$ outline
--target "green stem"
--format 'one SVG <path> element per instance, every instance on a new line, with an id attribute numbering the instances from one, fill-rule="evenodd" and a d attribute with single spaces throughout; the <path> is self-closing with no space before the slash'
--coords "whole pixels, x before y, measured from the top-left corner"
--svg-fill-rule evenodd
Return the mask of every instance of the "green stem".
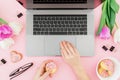
<path id="1" fill-rule="evenodd" d="M 120 10 L 120 6 L 119 4 L 119 8 Z M 119 9 L 118 12 L 120 11 Z"/>
<path id="2" fill-rule="evenodd" d="M 119 28 L 116 22 L 115 21 L 115 25 L 117 29 Z"/>
<path id="3" fill-rule="evenodd" d="M 107 2 L 107 0 L 103 3 L 103 5 L 102 12 L 100 22 L 97 33 L 98 36 L 102 30 L 103 26 L 107 23 L 105 21 L 107 13 L 106 15 Z"/>
<path id="4" fill-rule="evenodd" d="M 6 21 L 1 18 L 0 19 L 0 23 L 3 24 L 8 24 Z"/>

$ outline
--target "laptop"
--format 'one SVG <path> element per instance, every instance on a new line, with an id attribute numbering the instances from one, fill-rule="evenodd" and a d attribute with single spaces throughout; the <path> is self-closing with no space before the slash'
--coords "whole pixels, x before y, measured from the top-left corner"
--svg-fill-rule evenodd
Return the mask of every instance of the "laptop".
<path id="1" fill-rule="evenodd" d="M 94 15 L 93 11 L 94 7 L 94 0 L 27 0 L 27 22 L 26 35 L 27 33 L 26 40 L 26 50 L 27 56 L 60 56 L 60 48 L 59 43 L 62 41 L 68 41 L 74 45 L 79 51 L 80 52 L 80 56 L 94 56 L 94 33 Z"/>

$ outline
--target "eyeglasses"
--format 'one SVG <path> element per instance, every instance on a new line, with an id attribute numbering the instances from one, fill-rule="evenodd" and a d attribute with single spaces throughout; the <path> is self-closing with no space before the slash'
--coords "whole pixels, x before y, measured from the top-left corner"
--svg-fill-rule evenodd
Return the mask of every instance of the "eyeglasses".
<path id="1" fill-rule="evenodd" d="M 22 66 L 10 73 L 9 78 L 10 76 L 10 80 L 11 80 L 16 77 L 18 76 L 27 70 L 34 65 L 33 64 L 32 62 L 30 63 L 28 63 Z"/>

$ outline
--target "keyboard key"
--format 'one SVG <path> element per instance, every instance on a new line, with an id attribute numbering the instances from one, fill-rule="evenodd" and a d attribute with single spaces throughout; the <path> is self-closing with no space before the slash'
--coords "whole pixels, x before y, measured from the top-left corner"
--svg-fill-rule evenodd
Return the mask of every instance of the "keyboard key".
<path id="1" fill-rule="evenodd" d="M 39 25 L 34 25 L 34 27 L 39 27 Z"/>
<path id="2" fill-rule="evenodd" d="M 37 32 L 37 35 L 40 35 L 40 32 Z"/>
<path id="3" fill-rule="evenodd" d="M 80 32 L 81 35 L 83 35 L 83 32 Z"/>
<path id="4" fill-rule="evenodd" d="M 38 24 L 38 21 L 35 21 L 32 23 L 37 24 Z"/>
<path id="5" fill-rule="evenodd" d="M 39 24 L 42 24 L 42 21 L 39 21 Z"/>
<path id="6" fill-rule="evenodd" d="M 87 35 L 87 32 L 84 32 L 84 35 Z"/>
<path id="7" fill-rule="evenodd" d="M 36 32 L 33 32 L 33 35 L 36 35 Z"/>
<path id="8" fill-rule="evenodd" d="M 54 35 L 66 35 L 68 33 L 66 32 L 49 32 L 49 34 Z"/>

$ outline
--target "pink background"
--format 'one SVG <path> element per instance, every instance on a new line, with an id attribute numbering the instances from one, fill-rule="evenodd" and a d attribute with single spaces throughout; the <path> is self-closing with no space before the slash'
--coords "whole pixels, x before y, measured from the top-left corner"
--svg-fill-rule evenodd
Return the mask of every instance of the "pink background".
<path id="1" fill-rule="evenodd" d="M 20 22 L 24 27 L 24 28 L 19 36 L 13 37 L 14 41 L 15 39 L 15 44 L 9 49 L 8 50 L 4 50 L 0 48 L 0 59 L 2 59 L 3 58 L 7 60 L 7 64 L 3 65 L 0 66 L 0 80 L 9 80 L 9 76 L 10 72 L 11 72 L 15 69 L 29 62 L 34 62 L 34 66 L 30 69 L 24 73 L 12 80 L 33 80 L 34 73 L 36 72 L 37 68 L 41 63 L 43 61 L 47 59 L 51 59 L 56 61 L 59 67 L 59 68 L 58 72 L 53 76 L 55 77 L 48 79 L 51 80 L 76 80 L 75 74 L 72 71 L 69 66 L 65 64 L 61 57 L 26 57 L 25 54 L 25 26 L 26 28 L 25 19 L 25 13 L 26 9 L 24 8 L 14 0 L 0 0 L 0 18 L 2 18 L 9 22 L 15 21 L 16 22 Z M 98 37 L 96 37 L 95 40 L 96 47 L 95 52 L 95 56 L 91 57 L 81 57 L 82 62 L 85 69 L 89 76 L 90 76 L 91 80 L 99 80 L 96 74 L 96 66 L 98 61 L 102 58 L 104 58 L 110 56 L 114 57 L 120 61 L 120 44 L 116 44 L 113 42 L 113 38 L 111 36 L 111 39 L 107 40 L 102 40 Z M 13 51 L 11 50 L 15 50 L 20 52 L 23 53 L 24 57 L 20 62 L 16 63 L 12 63 L 10 57 L 10 51 Z M 95 18 L 95 33 L 98 27 L 101 14 L 101 6 L 100 6 L 95 9 L 94 8 Z M 116 52 L 108 52 L 110 51 L 105 52 L 101 47 L 104 45 L 112 46 L 112 45 L 116 46 Z M 16 15 L 20 12 L 24 13 L 24 16 L 22 18 L 18 19 Z M 120 26 L 120 10 L 119 13 L 117 16 L 116 22 L 118 23 L 118 26 Z M 118 0 L 117 1 L 120 5 L 120 0 Z"/>

